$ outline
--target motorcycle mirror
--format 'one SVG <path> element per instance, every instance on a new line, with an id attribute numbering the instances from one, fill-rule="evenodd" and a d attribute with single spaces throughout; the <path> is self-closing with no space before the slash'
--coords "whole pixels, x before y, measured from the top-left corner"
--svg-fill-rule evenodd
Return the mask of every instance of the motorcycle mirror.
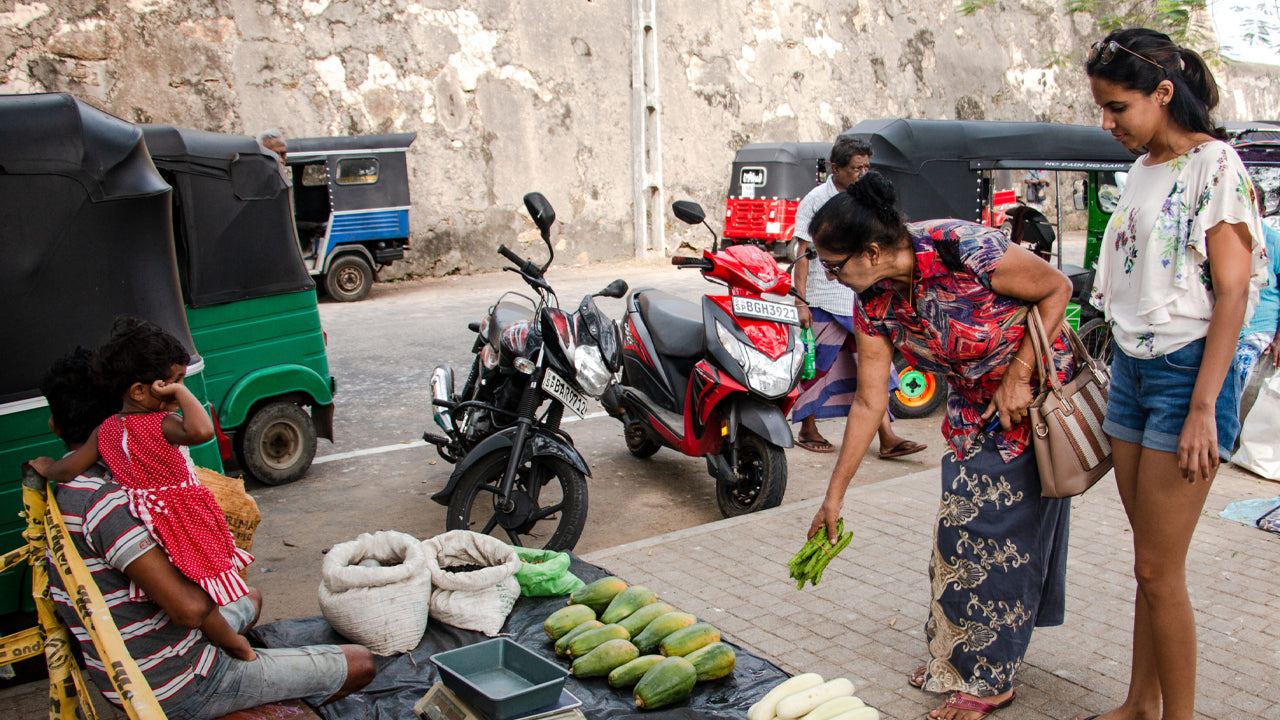
<path id="1" fill-rule="evenodd" d="M 683 200 L 679 200 L 672 203 L 672 210 L 676 217 L 683 222 L 690 225 L 702 223 L 705 219 L 705 213 L 702 207 L 697 203 L 693 201 Z"/>
<path id="2" fill-rule="evenodd" d="M 628 291 L 628 284 L 622 279 L 616 279 L 595 295 L 612 298 L 620 298 Z"/>
<path id="3" fill-rule="evenodd" d="M 815 260 L 817 257 L 816 249 L 811 243 L 806 251 L 800 255 L 785 268 L 785 272 L 791 274 L 794 267 L 801 259 L 807 259 L 811 261 Z"/>
<path id="4" fill-rule="evenodd" d="M 532 192 L 525 195 L 523 199 L 526 208 L 536 225 L 545 237 L 555 220 L 555 213 L 552 207 L 545 197 L 540 192 Z"/>

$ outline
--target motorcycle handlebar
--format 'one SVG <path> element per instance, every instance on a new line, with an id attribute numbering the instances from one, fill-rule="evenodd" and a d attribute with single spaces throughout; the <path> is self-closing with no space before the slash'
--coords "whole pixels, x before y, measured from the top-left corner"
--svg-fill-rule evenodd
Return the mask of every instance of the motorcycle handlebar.
<path id="1" fill-rule="evenodd" d="M 550 290 L 550 288 L 543 278 L 541 270 L 536 264 L 522 258 L 504 245 L 500 245 L 497 252 L 505 258 L 517 265 L 516 269 L 530 284 L 543 289 Z"/>
<path id="2" fill-rule="evenodd" d="M 693 268 L 703 270 L 709 270 L 714 268 L 714 264 L 711 260 L 704 258 L 680 256 L 675 256 L 671 258 L 671 263 L 680 268 Z"/>

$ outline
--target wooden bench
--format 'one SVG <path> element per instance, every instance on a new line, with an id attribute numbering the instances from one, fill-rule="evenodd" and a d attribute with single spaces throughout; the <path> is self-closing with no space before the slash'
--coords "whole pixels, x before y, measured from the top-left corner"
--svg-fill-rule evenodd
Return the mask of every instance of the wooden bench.
<path id="1" fill-rule="evenodd" d="M 75 601 L 73 606 L 105 665 L 112 669 L 108 676 L 122 702 L 123 711 L 132 720 L 162 720 L 166 717 L 146 680 L 127 650 L 96 583 L 76 550 L 46 480 L 24 465 L 23 474 L 23 515 L 27 522 L 26 545 L 0 557 L 0 572 L 25 562 L 30 565 L 38 625 L 0 638 L 0 666 L 44 654 L 49 673 L 49 714 L 51 720 L 78 720 L 77 709 L 89 720 L 98 718 L 92 701 L 91 688 L 71 651 L 76 642 L 59 616 L 49 593 L 49 571 L 56 572 Z M 218 720 L 307 720 L 319 717 L 302 701 L 290 701 L 238 711 Z M 54 562 L 45 562 L 46 547 Z"/>

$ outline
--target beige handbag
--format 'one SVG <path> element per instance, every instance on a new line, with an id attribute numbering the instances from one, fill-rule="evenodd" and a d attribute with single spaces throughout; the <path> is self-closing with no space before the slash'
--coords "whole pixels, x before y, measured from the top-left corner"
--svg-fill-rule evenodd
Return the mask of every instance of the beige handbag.
<path id="1" fill-rule="evenodd" d="M 1075 376 L 1065 384 L 1059 382 L 1052 360 L 1052 344 L 1045 331 L 1037 308 L 1033 304 L 1027 318 L 1027 327 L 1038 359 L 1040 382 L 1036 397 L 1028 408 L 1033 432 L 1033 444 L 1044 497 L 1067 498 L 1085 492 L 1113 467 L 1109 441 L 1102 428 L 1107 406 L 1109 371 L 1091 357 L 1073 329 L 1064 320 L 1062 327 L 1068 338 L 1074 357 Z"/>

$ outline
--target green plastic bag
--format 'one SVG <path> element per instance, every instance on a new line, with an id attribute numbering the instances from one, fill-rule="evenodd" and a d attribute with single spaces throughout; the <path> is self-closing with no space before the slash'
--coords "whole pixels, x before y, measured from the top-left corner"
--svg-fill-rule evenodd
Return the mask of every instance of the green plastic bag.
<path id="1" fill-rule="evenodd" d="M 513 547 L 522 561 L 520 570 L 515 574 L 520 587 L 522 596 L 550 596 L 567 595 L 585 585 L 584 581 L 569 572 L 570 558 L 567 553 L 548 550 Z"/>

